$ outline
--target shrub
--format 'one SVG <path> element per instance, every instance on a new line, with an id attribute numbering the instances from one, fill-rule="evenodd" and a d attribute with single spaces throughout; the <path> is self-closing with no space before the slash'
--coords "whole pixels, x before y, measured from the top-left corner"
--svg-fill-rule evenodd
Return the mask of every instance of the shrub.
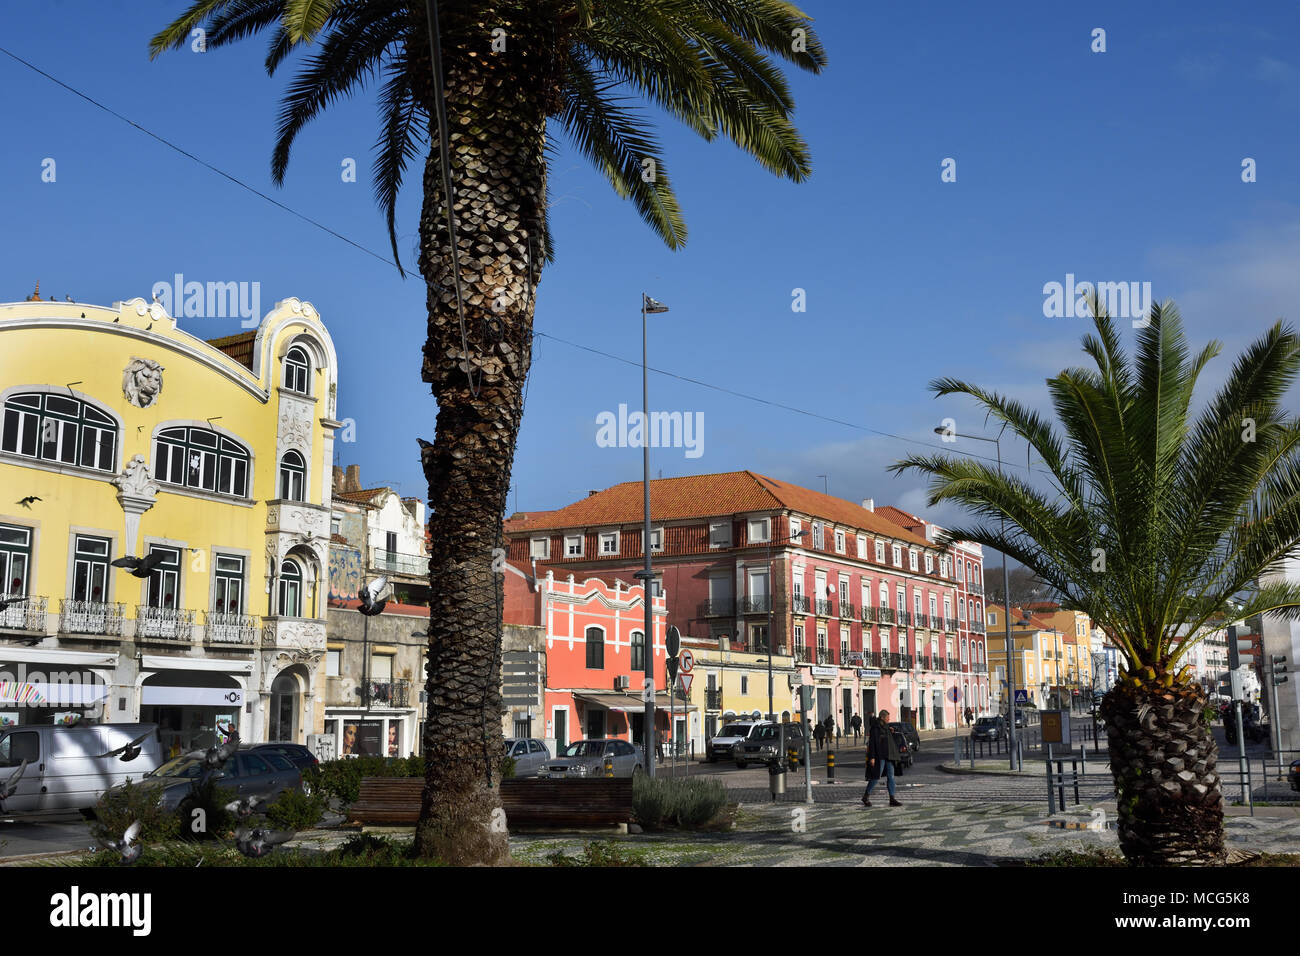
<path id="1" fill-rule="evenodd" d="M 178 820 L 179 832 L 182 838 L 210 839 L 226 835 L 234 829 L 235 816 L 227 811 L 224 806 L 232 800 L 229 791 L 218 788 L 216 777 L 210 777 L 201 785 L 195 783 L 190 792 L 181 802 L 178 808 Z M 202 816 L 195 815 L 198 810 L 202 810 Z"/>
<path id="2" fill-rule="evenodd" d="M 138 820 L 141 824 L 140 842 L 154 843 L 177 838 L 180 832 L 180 821 L 177 814 L 164 810 L 160 804 L 160 792 L 151 787 L 143 787 L 129 780 L 123 786 L 105 792 L 94 809 L 95 819 L 89 828 L 98 846 L 111 841 L 119 841 L 129 826 Z"/>
<path id="3" fill-rule="evenodd" d="M 729 804 L 725 788 L 719 781 L 696 778 L 668 778 L 637 775 L 633 783 L 633 810 L 638 823 L 647 830 L 657 830 L 669 828 L 692 829 L 704 827 L 714 821 Z"/>
<path id="4" fill-rule="evenodd" d="M 351 757 L 323 762 L 313 772 L 309 781 L 314 792 L 336 799 L 344 808 L 358 799 L 361 779 L 365 777 L 424 777 L 424 761 L 422 757 L 402 758 L 367 757 Z"/>
<path id="5" fill-rule="evenodd" d="M 584 866 L 595 867 L 612 867 L 647 866 L 644 850 L 634 850 L 624 847 L 612 840 L 597 842 L 587 842 L 581 856 L 572 856 L 557 850 L 547 855 L 546 860 L 551 866 L 574 867 Z"/>
<path id="6" fill-rule="evenodd" d="M 325 811 L 326 797 L 317 789 L 309 796 L 297 790 L 289 790 L 284 792 L 268 807 L 265 815 L 268 823 L 277 829 L 300 831 L 310 829 L 320 822 Z"/>

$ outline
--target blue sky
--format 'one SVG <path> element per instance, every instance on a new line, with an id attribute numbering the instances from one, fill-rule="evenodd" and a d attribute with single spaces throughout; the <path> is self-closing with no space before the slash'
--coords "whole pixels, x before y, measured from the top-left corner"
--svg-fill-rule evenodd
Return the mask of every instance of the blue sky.
<path id="1" fill-rule="evenodd" d="M 951 374 L 1045 405 L 1044 377 L 1086 359 L 1077 349 L 1085 320 L 1043 317 L 1043 284 L 1066 279 L 1150 282 L 1156 299 L 1177 301 L 1195 343 L 1218 337 L 1226 347 L 1203 381 L 1219 382 L 1237 352 L 1279 317 L 1295 321 L 1300 259 L 1300 63 L 1293 50 L 1300 15 L 1293 4 L 1253 4 L 1244 12 L 1205 2 L 1114 3 L 889 4 L 807 0 L 831 62 L 823 75 L 792 74 L 798 124 L 812 151 L 814 175 L 801 185 L 775 179 L 727 142 L 706 143 L 668 120 L 658 130 L 691 234 L 685 249 L 669 253 L 588 164 L 561 141 L 549 175 L 556 257 L 537 289 L 536 331 L 639 361 L 639 293 L 644 290 L 672 309 L 651 319 L 651 365 L 864 427 L 855 429 L 652 374 L 651 408 L 704 413 L 703 455 L 655 448 L 651 468 L 665 476 L 749 468 L 806 485 L 854 500 L 869 496 L 947 521 L 953 512 L 925 510 L 922 481 L 885 473 L 888 463 L 937 439 L 931 429 L 949 415 L 961 431 L 984 431 L 983 417 L 958 399 L 934 400 L 927 382 Z M 340 464 L 361 463 L 366 484 L 398 484 L 403 494 L 425 495 L 414 436 L 432 438 L 436 406 L 419 376 L 425 293 L 419 278 L 402 280 L 394 268 L 279 210 L 0 54 L 5 140 L 0 162 L 7 227 L 0 236 L 0 301 L 22 300 L 39 278 L 43 294 L 105 304 L 141 295 L 178 272 L 195 281 L 260 281 L 263 309 L 290 295 L 312 301 L 322 314 L 342 355 L 338 413 L 357 420 L 357 443 L 336 445 Z M 301 135 L 283 190 L 270 184 L 269 157 L 285 74 L 271 81 L 262 70 L 263 39 L 202 54 L 179 50 L 150 63 L 146 41 L 186 3 L 54 0 L 0 7 L 0 45 L 179 146 L 382 255 L 389 247 L 368 179 L 376 118 L 368 95 L 341 104 Z M 597 447 L 597 414 L 640 404 L 640 370 L 538 335 L 509 508 L 557 508 L 596 488 L 641 477 L 639 449 Z M 405 254 L 414 248 L 420 194 L 408 188 L 398 218 Z M 237 320 L 198 319 L 183 324 L 206 339 L 240 330 Z M 341 162 L 356 158 L 358 182 L 342 182 Z M 957 182 L 940 182 L 943 159 L 956 160 Z M 1243 158 L 1257 161 L 1257 182 L 1242 183 Z M 1091 52 L 1094 28 L 1106 30 L 1106 53 Z M 805 289 L 807 312 L 791 311 L 793 289 Z M 57 161 L 56 182 L 41 181 L 43 159 Z"/>

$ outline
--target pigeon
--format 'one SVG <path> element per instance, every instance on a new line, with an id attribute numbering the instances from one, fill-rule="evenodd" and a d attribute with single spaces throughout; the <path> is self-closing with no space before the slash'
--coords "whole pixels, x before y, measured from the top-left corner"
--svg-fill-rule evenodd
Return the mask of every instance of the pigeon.
<path id="1" fill-rule="evenodd" d="M 41 501 L 42 499 L 36 496 L 27 496 L 17 502 L 17 504 L 29 510 L 31 509 L 31 503 Z"/>
<path id="2" fill-rule="evenodd" d="M 364 585 L 359 592 L 359 596 L 361 603 L 360 612 L 365 616 L 374 616 L 382 612 L 393 592 L 386 576 L 381 576 Z"/>
<path id="3" fill-rule="evenodd" d="M 69 296 L 65 294 L 65 301 L 68 302 L 73 302 L 74 300 Z"/>
<path id="4" fill-rule="evenodd" d="M 153 322 L 152 324 L 152 322 L 147 326 L 146 331 L 151 331 Z"/>
<path id="5" fill-rule="evenodd" d="M 122 865 L 130 865 L 138 861 L 142 853 L 143 846 L 138 840 L 141 830 L 141 823 L 137 820 L 127 828 L 120 841 L 105 840 L 106 848 L 116 850 L 121 854 Z"/>
<path id="6" fill-rule="evenodd" d="M 160 304 L 160 300 L 158 295 L 155 292 L 152 296 L 152 301 L 156 304 Z"/>
<path id="7" fill-rule="evenodd" d="M 17 770 L 13 773 L 2 783 L 0 783 L 0 805 L 15 793 L 19 782 L 24 774 L 29 762 L 25 757 L 21 762 Z"/>
<path id="8" fill-rule="evenodd" d="M 0 611 L 5 610 L 12 605 L 24 602 L 29 599 L 25 596 L 16 596 L 18 597 L 0 598 Z"/>
<path id="9" fill-rule="evenodd" d="M 128 569 L 132 575 L 142 579 L 148 577 L 167 557 L 164 552 L 155 551 L 142 558 L 128 556 L 117 559 L 111 562 L 111 566 Z"/>
<path id="10" fill-rule="evenodd" d="M 128 762 L 137 758 L 141 752 L 141 744 L 151 736 L 154 731 L 150 730 L 119 748 L 100 755 L 97 759 L 119 757 L 121 761 Z"/>
<path id="11" fill-rule="evenodd" d="M 227 804 L 224 810 L 237 816 L 241 822 L 241 829 L 247 829 L 243 826 L 253 815 L 266 813 L 267 805 L 264 799 L 244 798 Z"/>
<path id="12" fill-rule="evenodd" d="M 261 858 L 273 851 L 275 847 L 292 839 L 296 835 L 295 831 L 274 831 L 261 828 L 250 829 L 241 827 L 235 831 L 235 838 L 236 846 L 243 855 L 252 858 Z"/>
<path id="13" fill-rule="evenodd" d="M 238 749 L 240 739 L 238 733 L 232 732 L 226 742 L 215 748 L 211 748 L 205 751 L 194 751 L 186 755 L 189 758 L 198 760 L 203 763 L 206 769 L 218 769 L 223 766 Z"/>

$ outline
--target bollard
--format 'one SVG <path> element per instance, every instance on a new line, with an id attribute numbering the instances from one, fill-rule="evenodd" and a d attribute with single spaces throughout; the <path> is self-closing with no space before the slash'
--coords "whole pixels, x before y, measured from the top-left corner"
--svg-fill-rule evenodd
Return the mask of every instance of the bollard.
<path id="1" fill-rule="evenodd" d="M 786 771 L 779 761 L 773 761 L 769 766 L 769 787 L 772 799 L 775 803 L 778 795 L 784 795 L 786 791 Z"/>
<path id="2" fill-rule="evenodd" d="M 792 745 L 788 749 L 787 754 L 789 766 L 796 769 L 799 767 L 799 755 L 796 747 Z"/>
<path id="3" fill-rule="evenodd" d="M 827 783 L 832 784 L 836 783 L 835 776 L 835 756 L 834 751 L 828 751 L 827 756 Z"/>
<path id="4" fill-rule="evenodd" d="M 614 770 L 612 758 L 607 756 L 605 759 L 604 764 L 605 777 L 610 778 L 614 777 Z"/>

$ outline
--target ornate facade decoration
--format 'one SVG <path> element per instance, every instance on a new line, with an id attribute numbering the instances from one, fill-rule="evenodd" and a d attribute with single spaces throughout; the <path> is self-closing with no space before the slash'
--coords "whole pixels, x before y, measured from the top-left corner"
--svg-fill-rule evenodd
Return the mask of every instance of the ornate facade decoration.
<path id="1" fill-rule="evenodd" d="M 160 486 L 151 476 L 143 456 L 135 454 L 127 464 L 122 474 L 112 480 L 118 491 L 117 498 L 125 514 L 125 541 L 127 554 L 134 556 L 140 521 L 140 516 L 152 508 L 156 501 Z"/>
<path id="2" fill-rule="evenodd" d="M 134 356 L 123 372 L 123 391 L 128 403 L 139 408 L 148 408 L 156 402 L 160 395 L 163 384 L 162 379 L 163 366 L 151 359 Z"/>

